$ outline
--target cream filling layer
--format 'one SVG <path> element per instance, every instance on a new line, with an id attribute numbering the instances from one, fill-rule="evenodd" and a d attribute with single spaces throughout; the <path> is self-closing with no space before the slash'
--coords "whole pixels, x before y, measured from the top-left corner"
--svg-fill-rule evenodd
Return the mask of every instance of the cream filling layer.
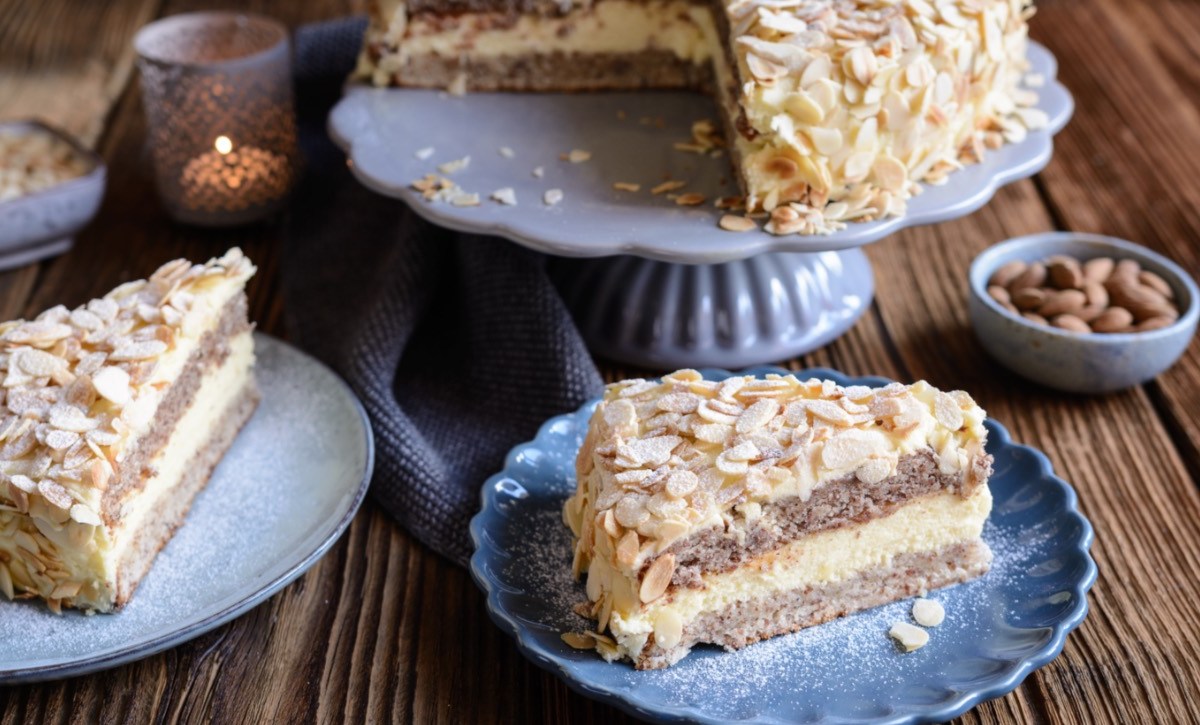
<path id="1" fill-rule="evenodd" d="M 431 20 L 420 15 L 408 19 L 406 31 L 397 51 L 400 59 L 430 54 L 446 57 L 456 57 L 464 54 L 483 58 L 509 55 L 548 54 L 556 52 L 586 54 L 615 53 L 619 54 L 661 50 L 697 64 L 707 62 L 719 46 L 711 12 L 706 6 L 675 0 L 658 3 L 631 2 L 627 0 L 602 0 L 589 7 L 579 9 L 562 16 L 522 15 L 513 23 L 502 13 L 478 13 Z"/>
<path id="2" fill-rule="evenodd" d="M 32 518 L 39 531 L 57 550 L 58 565 L 66 575 L 64 581 L 82 584 L 72 603 L 78 607 L 110 608 L 116 595 L 115 585 L 117 574 L 139 531 L 163 501 L 171 496 L 193 458 L 209 440 L 213 427 L 220 424 L 219 416 L 231 406 L 244 389 L 254 362 L 252 333 L 248 330 L 231 338 L 229 355 L 222 364 L 207 371 L 190 406 L 178 422 L 167 444 L 151 463 L 155 473 L 140 490 L 132 493 L 124 504 L 123 518 L 113 527 L 88 525 L 68 519 L 58 526 L 42 518 Z M 4 548 L 6 537 L 0 537 L 0 553 Z"/>
<path id="3" fill-rule="evenodd" d="M 954 545 L 979 539 L 993 500 L 987 486 L 982 486 L 966 500 L 950 492 L 922 498 L 899 509 L 891 515 L 854 526 L 819 532 L 756 558 L 731 571 L 703 575 L 703 589 L 678 589 L 652 603 L 638 607 L 632 583 L 624 577 L 610 582 L 628 589 L 616 596 L 609 626 L 623 654 L 636 659 L 653 631 L 657 641 L 669 647 L 678 642 L 681 629 L 702 614 L 724 610 L 735 603 L 768 597 L 780 592 L 841 581 L 870 570 L 888 566 L 895 555 L 938 551 Z"/>

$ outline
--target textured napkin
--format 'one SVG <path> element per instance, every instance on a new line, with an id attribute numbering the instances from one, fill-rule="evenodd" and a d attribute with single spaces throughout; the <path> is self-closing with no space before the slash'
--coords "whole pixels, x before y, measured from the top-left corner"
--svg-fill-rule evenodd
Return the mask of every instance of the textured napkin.
<path id="1" fill-rule="evenodd" d="M 282 274 L 286 319 L 295 341 L 342 374 L 361 398 L 375 431 L 376 465 L 371 491 L 377 501 L 424 544 L 463 565 L 471 554 L 468 520 L 479 509 L 479 493 L 484 479 L 501 468 L 506 451 L 531 437 L 548 417 L 574 409 L 601 390 L 601 380 L 571 318 L 545 271 L 545 258 L 506 241 L 445 231 L 421 220 L 401 202 L 368 191 L 347 172 L 344 154 L 327 138 L 326 117 L 355 61 L 365 25 L 361 18 L 304 26 L 295 35 L 295 75 L 301 143 L 308 167 L 290 205 Z"/>

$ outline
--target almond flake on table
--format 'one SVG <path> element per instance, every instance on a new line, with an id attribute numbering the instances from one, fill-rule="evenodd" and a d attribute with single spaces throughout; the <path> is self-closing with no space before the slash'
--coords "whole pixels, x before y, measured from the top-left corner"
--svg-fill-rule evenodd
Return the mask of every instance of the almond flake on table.
<path id="1" fill-rule="evenodd" d="M 669 180 L 657 185 L 650 190 L 652 194 L 659 195 L 671 191 L 677 190 L 686 186 L 687 182 L 678 180 Z"/>
<path id="2" fill-rule="evenodd" d="M 434 147 L 430 146 L 417 150 L 414 154 L 415 157 L 420 160 L 426 160 L 432 157 L 435 152 Z"/>
<path id="3" fill-rule="evenodd" d="M 498 149 L 498 153 L 503 157 L 512 159 L 516 156 L 515 152 L 511 147 L 503 146 Z"/>
<path id="4" fill-rule="evenodd" d="M 544 193 L 543 198 L 544 203 L 549 206 L 553 206 L 559 203 L 563 198 L 563 193 L 561 189 L 549 189 Z"/>
<path id="5" fill-rule="evenodd" d="M 469 155 L 463 157 L 463 158 L 441 164 L 437 167 L 439 171 L 445 174 L 455 173 L 455 172 L 466 169 L 469 166 L 471 157 Z"/>
<path id="6" fill-rule="evenodd" d="M 517 201 L 514 189 L 510 187 L 506 187 L 493 191 L 490 198 L 504 205 L 513 206 L 517 205 Z"/>

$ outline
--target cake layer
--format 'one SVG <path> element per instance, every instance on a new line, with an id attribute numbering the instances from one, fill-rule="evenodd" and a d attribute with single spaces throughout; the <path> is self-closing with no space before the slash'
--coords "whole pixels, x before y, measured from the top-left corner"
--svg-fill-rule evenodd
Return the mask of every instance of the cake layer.
<path id="1" fill-rule="evenodd" d="M 256 406 L 258 396 L 252 373 L 255 357 L 251 331 L 246 329 L 221 346 L 227 351 L 220 363 L 208 365 L 186 407 L 179 414 L 167 443 L 152 459 L 147 469 L 149 474 L 135 495 L 128 498 L 120 521 L 110 529 L 111 550 L 107 558 L 114 580 L 118 582 L 116 606 L 124 605 L 141 578 L 149 569 L 155 555 L 166 543 L 182 521 L 194 497 L 203 487 L 218 462 Z"/>
<path id="2" fill-rule="evenodd" d="M 699 643 L 711 643 L 735 650 L 758 641 L 826 622 L 845 615 L 976 578 L 988 570 L 992 556 L 985 543 L 976 540 L 951 545 L 937 551 L 899 554 L 886 564 L 836 581 L 784 590 L 767 596 L 734 602 L 719 610 L 706 612 L 695 618 L 682 628 L 678 641 L 649 639 L 634 661 L 637 669 L 656 669 L 674 664 Z"/>
<path id="3" fill-rule="evenodd" d="M 641 2 L 633 0 L 604 0 L 558 15 L 491 13 L 450 14 L 425 12 L 407 16 L 401 39 L 369 30 L 362 71 L 370 74 L 375 83 L 445 88 L 461 76 L 468 88 L 479 90 L 594 90 L 610 88 L 695 88 L 709 85 L 711 56 L 718 47 L 712 16 L 707 7 L 684 0 Z"/>
<path id="4" fill-rule="evenodd" d="M 673 545 L 664 554 L 674 555 L 676 566 L 672 586 L 702 587 L 702 573 L 734 569 L 747 560 L 785 545 L 814 532 L 867 521 L 888 515 L 909 501 L 941 492 L 949 492 L 965 498 L 970 497 L 990 474 L 990 457 L 976 458 L 977 464 L 984 468 L 966 479 L 960 473 L 942 474 L 932 450 L 923 450 L 900 458 L 895 474 L 877 482 L 863 482 L 855 474 L 828 482 L 814 490 L 810 498 L 795 496 L 762 505 L 760 516 L 740 527 L 714 526 Z"/>
<path id="5" fill-rule="evenodd" d="M 638 606 L 638 595 L 624 577 L 604 577 L 604 565 L 594 566 L 589 575 L 589 589 L 592 575 L 597 573 L 602 587 L 612 587 L 613 608 L 608 625 L 623 655 L 636 660 L 652 632 L 661 640 L 664 632 L 685 631 L 689 623 L 707 613 L 721 612 L 739 603 L 771 597 L 778 593 L 824 586 L 890 566 L 897 556 L 929 554 L 978 540 L 991 506 L 991 494 L 985 485 L 966 499 L 952 493 L 936 493 L 903 505 L 889 515 L 861 524 L 817 532 L 745 561 L 731 571 L 703 574 L 700 588 L 669 587 L 663 596 Z M 673 645 L 675 636 L 667 634 L 666 640 Z"/>
<path id="6" fill-rule="evenodd" d="M 209 371 L 225 362 L 231 348 L 231 340 L 240 335 L 247 336 L 252 328 L 247 319 L 247 301 L 245 295 L 240 292 L 227 300 L 213 317 L 211 325 L 193 344 L 181 347 L 176 352 L 177 359 L 185 360 L 185 364 L 171 374 L 171 384 L 156 403 L 142 433 L 129 448 L 115 477 L 103 493 L 101 515 L 110 525 L 120 521 L 124 514 L 124 508 L 153 474 L 156 458 L 168 443 L 180 418 L 187 410 Z"/>

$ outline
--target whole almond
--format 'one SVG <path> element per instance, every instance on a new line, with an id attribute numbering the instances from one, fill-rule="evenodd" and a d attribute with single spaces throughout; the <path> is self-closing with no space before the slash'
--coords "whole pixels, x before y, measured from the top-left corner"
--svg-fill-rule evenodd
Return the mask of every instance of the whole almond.
<path id="1" fill-rule="evenodd" d="M 1091 305 L 1089 304 L 1074 314 L 1082 320 L 1090 324 L 1108 309 L 1106 306 Z"/>
<path id="2" fill-rule="evenodd" d="M 1060 289 L 1077 289 L 1083 286 L 1084 279 L 1083 274 L 1078 262 L 1072 259 L 1057 258 L 1047 268 L 1048 275 L 1052 284 Z"/>
<path id="3" fill-rule="evenodd" d="M 1142 270 L 1138 275 L 1138 279 L 1143 286 L 1150 288 L 1156 291 L 1164 297 L 1169 300 L 1174 298 L 1174 292 L 1170 285 L 1160 276 L 1153 272 L 1146 270 Z"/>
<path id="4" fill-rule="evenodd" d="M 1047 271 L 1045 266 L 1039 262 L 1035 262 L 1028 265 L 1026 269 L 1010 283 L 1009 287 L 1010 291 L 1014 292 L 1026 288 L 1035 288 L 1040 287 L 1045 283 L 1047 276 Z"/>
<path id="5" fill-rule="evenodd" d="M 1096 333 L 1112 333 L 1124 331 L 1133 324 L 1133 314 L 1121 307 L 1110 307 L 1090 323 L 1092 328 Z"/>
<path id="6" fill-rule="evenodd" d="M 1115 264 L 1114 259 L 1107 257 L 1099 257 L 1085 261 L 1082 267 L 1085 279 L 1089 281 L 1102 283 L 1106 281 L 1114 270 Z"/>
<path id="7" fill-rule="evenodd" d="M 1068 331 L 1078 333 L 1089 333 L 1092 331 L 1088 324 L 1072 314 L 1061 314 L 1051 319 L 1051 324 L 1055 327 Z"/>
<path id="8" fill-rule="evenodd" d="M 1006 310 L 1015 315 L 1020 315 L 1021 311 L 1013 304 L 1010 302 L 1002 303 L 1002 305 Z"/>
<path id="9" fill-rule="evenodd" d="M 1133 277 L 1114 275 L 1104 284 L 1114 304 L 1132 309 L 1133 305 L 1145 305 L 1168 304 L 1166 299 L 1159 293 L 1151 288 L 1143 286 Z"/>
<path id="10" fill-rule="evenodd" d="M 1045 318 L 1038 314 L 1033 312 L 1024 312 L 1021 316 L 1026 319 L 1037 324 L 1045 326 L 1049 326 L 1049 321 Z"/>
<path id="11" fill-rule="evenodd" d="M 1118 261 L 1109 278 L 1129 278 L 1136 281 L 1138 275 L 1141 270 L 1140 264 L 1136 261 L 1131 259 L 1125 259 Z"/>
<path id="12" fill-rule="evenodd" d="M 1011 304 L 1011 297 L 1008 291 L 1005 287 L 998 285 L 990 285 L 987 290 L 988 294 L 998 303 L 1002 305 Z"/>
<path id="13" fill-rule="evenodd" d="M 989 280 L 989 286 L 997 286 L 1005 288 L 1026 270 L 1027 266 L 1025 262 L 1016 260 L 1003 265 L 995 271 Z"/>
<path id="14" fill-rule="evenodd" d="M 1088 305 L 1104 308 L 1108 306 L 1110 301 L 1109 293 L 1102 283 L 1094 281 L 1086 281 L 1083 287 L 1083 290 L 1086 296 Z"/>
<path id="15" fill-rule="evenodd" d="M 1128 306 L 1129 311 L 1132 312 L 1136 320 L 1140 323 L 1156 317 L 1163 317 L 1173 320 L 1178 319 L 1179 315 L 1175 307 L 1166 301 L 1146 304 L 1133 303 Z"/>
<path id="16" fill-rule="evenodd" d="M 1068 289 L 1057 293 L 1051 297 L 1036 311 L 1045 318 L 1053 318 L 1065 314 L 1069 314 L 1073 316 L 1088 303 L 1084 292 L 1076 289 Z"/>
<path id="17" fill-rule="evenodd" d="M 1159 316 L 1150 318 L 1138 324 L 1135 330 L 1138 332 L 1144 332 L 1164 328 L 1174 323 L 1176 319 L 1163 316 Z"/>
<path id="18" fill-rule="evenodd" d="M 1047 301 L 1047 293 L 1042 289 L 1035 287 L 1026 287 L 1013 292 L 1011 298 L 1013 303 L 1018 309 L 1025 310 L 1032 310 L 1040 308 Z"/>

